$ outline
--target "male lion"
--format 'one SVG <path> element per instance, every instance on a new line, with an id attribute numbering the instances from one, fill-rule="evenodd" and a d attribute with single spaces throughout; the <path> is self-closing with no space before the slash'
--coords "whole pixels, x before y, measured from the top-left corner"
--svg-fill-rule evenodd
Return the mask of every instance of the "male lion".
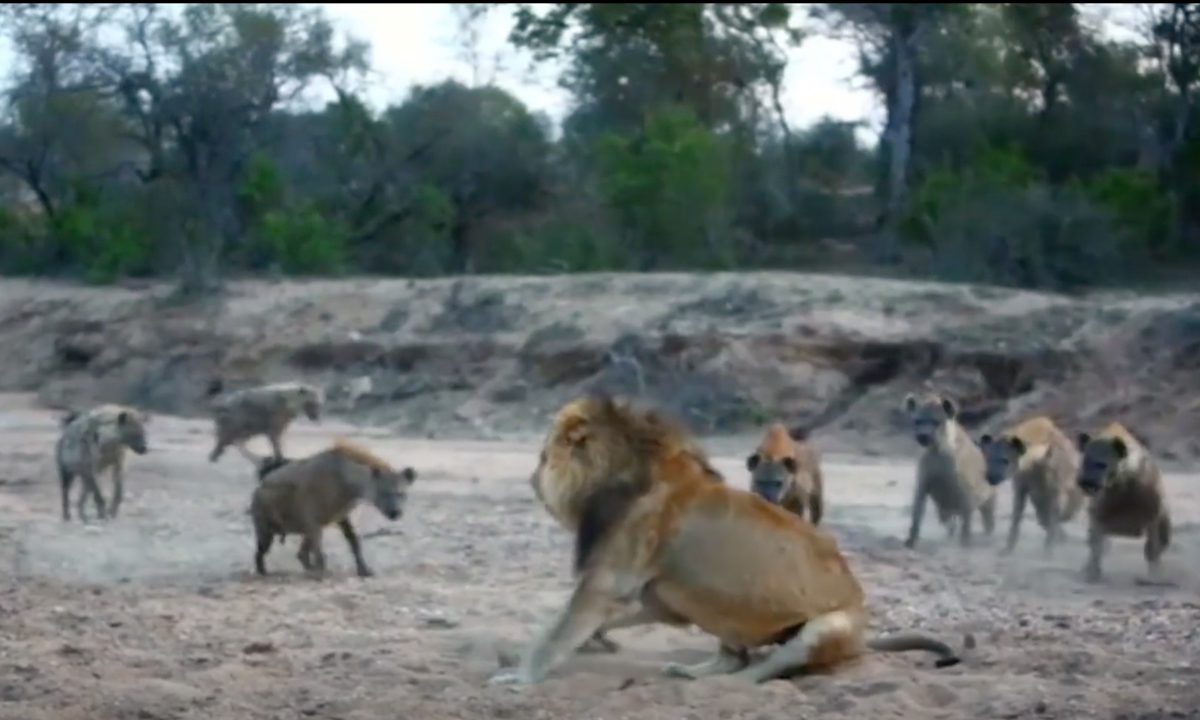
<path id="1" fill-rule="evenodd" d="M 332 447 L 307 458 L 291 460 L 271 471 L 261 479 L 252 496 L 250 510 L 256 537 L 255 567 L 258 574 L 266 575 L 264 559 L 275 538 L 290 533 L 304 536 L 297 556 L 305 569 L 324 572 L 326 565 L 322 544 L 323 529 L 336 522 L 351 549 L 359 577 L 367 577 L 373 574 L 363 558 L 359 539 L 349 519 L 349 514 L 360 501 L 370 502 L 390 520 L 399 519 L 406 503 L 408 490 L 417 477 L 415 471 L 410 467 L 399 471 L 364 447 L 339 438 Z"/>
<path id="2" fill-rule="evenodd" d="M 1013 479 L 1013 506 L 1010 529 L 1002 554 L 1011 554 L 1016 544 L 1027 500 L 1032 500 L 1039 525 L 1046 531 L 1044 551 L 1047 556 L 1052 555 L 1054 546 L 1066 542 L 1062 524 L 1072 520 L 1083 505 L 1083 493 L 1075 482 L 1079 464 L 1079 454 L 1069 438 L 1047 417 L 1040 416 L 1028 419 L 1005 430 L 994 438 L 989 434 L 981 435 L 980 444 L 986 457 L 988 483 L 997 488 L 1011 475 Z"/>
<path id="3" fill-rule="evenodd" d="M 281 437 L 294 419 L 302 413 L 314 422 L 319 420 L 324 401 L 323 392 L 318 388 L 300 382 L 282 382 L 233 391 L 213 400 L 211 405 L 214 422 L 215 445 L 208 459 L 213 462 L 220 458 L 226 448 L 231 445 L 242 445 L 248 440 L 258 435 L 265 435 L 270 442 L 274 457 L 282 459 Z M 224 384 L 218 379 L 209 384 L 208 395 L 215 396 L 222 392 Z"/>
<path id="4" fill-rule="evenodd" d="M 1145 535 L 1144 556 L 1149 566 L 1150 583 L 1161 583 L 1161 558 L 1171 540 L 1171 520 L 1160 472 L 1147 447 L 1121 424 L 1114 422 L 1093 435 L 1080 433 L 1077 440 L 1082 456 L 1076 483 L 1089 499 L 1088 514 L 1088 536 L 1089 556 L 1083 571 L 1086 582 L 1097 582 L 1102 578 L 1101 561 L 1108 544 L 1108 536 L 1135 538 Z"/>
<path id="5" fill-rule="evenodd" d="M 583 510 L 593 498 L 637 492 L 637 488 L 631 488 L 627 478 L 587 474 L 548 474 L 541 471 L 547 459 L 547 453 L 544 449 L 540 456 L 539 465 L 530 478 L 531 487 L 538 500 L 549 513 L 564 529 L 574 534 L 581 532 Z M 588 639 L 579 650 L 586 652 L 617 652 L 620 645 L 608 638 L 603 630 L 598 630 L 593 637 Z M 692 450 L 703 463 L 706 476 L 711 482 L 724 482 L 724 478 L 712 467 L 702 449 L 697 445 L 693 445 Z M 623 621 L 611 623 L 605 627 L 609 630 L 642 624 L 642 612 L 636 610 Z M 657 413 L 647 414 L 646 422 L 671 423 L 666 417 Z M 559 412 L 560 418 L 575 411 L 568 405 Z"/>
<path id="6" fill-rule="evenodd" d="M 985 479 L 985 460 L 981 450 L 957 420 L 958 407 L 952 400 L 934 392 L 926 392 L 919 396 L 910 393 L 904 400 L 904 409 L 911 419 L 916 442 L 925 449 L 918 462 L 910 529 L 904 546 L 912 549 L 918 540 L 927 500 L 932 498 L 940 519 L 951 535 L 957 519 L 960 544 L 965 547 L 971 544 L 971 517 L 978 509 L 982 518 L 985 533 L 990 536 L 994 532 L 996 496 L 995 489 Z"/>
<path id="7" fill-rule="evenodd" d="M 89 496 L 93 498 L 98 518 L 116 517 L 123 499 L 125 448 L 143 456 L 148 450 L 146 431 L 147 418 L 134 408 L 115 404 L 104 404 L 83 412 L 70 412 L 61 419 L 62 432 L 56 444 L 55 454 L 61 485 L 62 520 L 70 521 L 69 496 L 74 477 L 80 477 L 83 487 L 78 503 L 78 514 L 81 521 L 86 520 L 84 512 L 85 502 Z M 105 471 L 110 471 L 114 487 L 111 505 L 107 508 L 97 480 Z"/>
<path id="8" fill-rule="evenodd" d="M 775 503 L 801 517 L 808 511 L 809 520 L 814 526 L 819 524 L 823 514 L 823 482 L 818 452 L 807 441 L 807 432 L 801 428 L 786 429 L 781 423 L 773 423 L 767 430 L 757 450 L 747 458 L 747 467 L 751 474 L 751 491 L 768 501 Z"/>
<path id="9" fill-rule="evenodd" d="M 595 488 L 576 508 L 580 519 L 575 548 L 576 586 L 568 603 L 525 652 L 516 671 L 494 674 L 491 683 L 536 683 L 597 630 L 618 622 L 633 624 L 621 615 L 633 601 L 641 601 L 641 622 L 692 623 L 721 641 L 714 659 L 694 666 L 668 665 L 667 673 L 691 678 L 734 672 L 741 678 L 761 683 L 803 668 L 835 666 L 870 649 L 879 651 L 926 650 L 940 654 L 939 667 L 959 662 L 948 646 L 924 635 L 906 634 L 888 638 L 863 639 L 866 620 L 863 592 L 832 536 L 756 495 L 712 480 L 712 469 L 684 430 L 656 414 L 604 396 L 574 400 L 559 412 L 545 444 L 536 482 L 544 486 L 585 485 Z M 750 649 L 779 644 L 761 661 L 750 662 Z"/>

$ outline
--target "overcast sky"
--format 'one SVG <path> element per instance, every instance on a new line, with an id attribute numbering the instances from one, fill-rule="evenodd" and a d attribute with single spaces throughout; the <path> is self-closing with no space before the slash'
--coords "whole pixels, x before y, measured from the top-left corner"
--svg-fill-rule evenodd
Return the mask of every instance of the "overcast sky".
<path id="1" fill-rule="evenodd" d="M 451 76 L 469 83 L 476 72 L 465 58 L 458 36 L 458 23 L 451 4 L 329 4 L 327 10 L 343 30 L 370 41 L 376 76 L 366 89 L 371 103 L 378 108 L 401 100 L 412 83 L 431 84 Z M 784 107 L 790 121 L 799 128 L 811 124 L 826 114 L 843 120 L 865 120 L 874 131 L 882 125 L 883 113 L 874 94 L 865 89 L 855 74 L 855 52 L 847 43 L 812 36 L 791 54 L 785 77 Z M 492 81 L 516 95 L 533 109 L 546 112 L 557 121 L 562 119 L 568 105 L 567 95 L 556 86 L 557 70 L 549 64 L 532 68 L 528 58 L 517 54 L 505 41 L 513 20 L 507 12 L 495 12 L 482 23 L 479 46 L 482 57 L 476 82 Z M 1115 13 L 1122 22 L 1129 22 L 1135 7 L 1119 4 L 1089 4 L 1089 8 Z M 12 53 L 0 45 L 0 69 L 10 67 Z M 1115 35 L 1121 28 L 1107 25 Z"/>

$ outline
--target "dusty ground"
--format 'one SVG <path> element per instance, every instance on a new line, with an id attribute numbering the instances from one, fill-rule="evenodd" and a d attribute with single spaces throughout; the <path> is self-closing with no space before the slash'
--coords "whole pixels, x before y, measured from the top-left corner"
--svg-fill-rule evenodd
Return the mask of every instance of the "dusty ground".
<path id="1" fill-rule="evenodd" d="M 700 660 L 712 645 L 699 633 L 668 629 L 617 631 L 620 655 L 575 657 L 541 686 L 530 689 L 492 687 L 484 682 L 566 596 L 570 541 L 535 504 L 526 481 L 535 456 L 534 443 L 413 440 L 340 425 L 298 423 L 287 441 L 289 454 L 318 450 L 334 432 L 346 432 L 421 473 L 404 519 L 391 525 L 367 507 L 355 513 L 376 578 L 358 580 L 337 532 L 326 535 L 334 577 L 320 582 L 301 576 L 293 539 L 268 557 L 269 579 L 251 576 L 252 538 L 244 512 L 254 480 L 243 460 L 231 452 L 216 465 L 208 464 L 209 427 L 204 423 L 159 414 L 152 422 L 152 453 L 131 462 L 121 518 L 104 524 L 61 523 L 50 453 L 56 430 L 54 414 L 34 407 L 30 397 L 7 395 L 0 403 L 0 549 L 0 718 L 16 720 L 239 718 L 636 718 L 640 719 L 797 718 L 830 711 L 846 718 L 1142 718 L 1199 717 L 1200 641 L 1197 635 L 1200 489 L 1188 475 L 1167 476 L 1178 529 L 1166 564 L 1179 589 L 1147 588 L 1134 583 L 1145 570 L 1138 542 L 1114 542 L 1105 583 L 1090 588 L 1080 581 L 1082 523 L 1070 526 L 1071 545 L 1052 561 L 1040 557 L 1041 531 L 1027 518 L 1017 558 L 997 558 L 998 541 L 965 551 L 951 544 L 932 520 L 917 551 L 901 548 L 913 460 L 827 456 L 828 520 L 866 586 L 877 631 L 920 626 L 961 646 L 966 632 L 979 641 L 960 667 L 937 671 L 922 654 L 871 658 L 839 675 L 740 687 L 727 679 L 676 681 L 657 674 L 663 662 Z M 707 439 L 732 483 L 744 486 L 747 438 Z"/>
<path id="2" fill-rule="evenodd" d="M 101 289 L 3 279 L 0 289 L 0 515 L 0 720 L 229 717 L 646 719 L 797 718 L 828 710 L 849 718 L 1197 718 L 1200 490 L 1191 474 L 1200 451 L 1200 295 L 1067 298 L 985 288 L 784 273 L 233 283 L 221 302 L 179 306 L 164 287 Z M 961 645 L 966 632 L 979 641 L 962 666 L 938 672 L 922 655 L 874 658 L 837 676 L 738 688 L 726 680 L 672 681 L 657 674 L 664 661 L 702 659 L 712 644 L 695 632 L 618 630 L 622 654 L 577 657 L 539 688 L 516 691 L 483 683 L 567 595 L 570 539 L 536 506 L 526 483 L 549 412 L 567 398 L 594 388 L 641 395 L 688 419 L 737 485 L 753 433 L 772 417 L 805 423 L 826 453 L 830 524 L 866 585 L 877 631 L 920 626 Z M 1071 525 L 1071 545 L 1050 562 L 1040 556 L 1042 533 L 1028 517 L 1017 558 L 998 559 L 999 539 L 963 552 L 929 519 L 919 550 L 901 548 L 915 452 L 898 410 L 903 394 L 929 381 L 957 397 L 972 433 L 990 431 L 1033 412 L 1049 412 L 1071 432 L 1117 418 L 1138 428 L 1165 464 L 1177 531 L 1167 561 L 1178 589 L 1138 586 L 1144 563 L 1137 542 L 1114 542 L 1105 584 L 1082 585 L 1082 521 Z M 202 387 L 216 375 L 232 386 L 290 378 L 319 383 L 330 393 L 329 417 L 319 426 L 299 422 L 285 441 L 291 454 L 317 449 L 342 430 L 421 472 L 407 516 L 392 526 L 365 508 L 355 512 L 377 578 L 358 580 L 336 532 L 327 537 L 336 576 L 321 583 L 301 577 L 293 540 L 267 558 L 275 578 L 254 579 L 246 508 L 254 478 L 235 452 L 212 466 Z M 152 453 L 132 461 L 121 519 L 101 525 L 62 524 L 51 456 L 57 416 L 46 408 L 80 408 L 111 399 L 153 410 Z M 341 390 L 366 378 L 371 389 L 356 397 Z"/>

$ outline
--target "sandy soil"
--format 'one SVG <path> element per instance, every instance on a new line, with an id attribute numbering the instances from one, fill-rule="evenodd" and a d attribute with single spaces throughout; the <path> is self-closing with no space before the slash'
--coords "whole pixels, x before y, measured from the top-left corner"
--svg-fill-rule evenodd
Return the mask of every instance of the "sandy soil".
<path id="1" fill-rule="evenodd" d="M 4 396 L 0 410 L 0 678 L 0 718 L 62 720 L 213 718 L 587 718 L 796 718 L 829 711 L 847 718 L 1199 718 L 1200 640 L 1197 636 L 1200 488 L 1186 475 L 1166 477 L 1178 527 L 1166 564 L 1178 589 L 1138 586 L 1144 567 L 1139 542 L 1113 542 L 1105 583 L 1086 587 L 1081 580 L 1083 522 L 1070 525 L 1071 544 L 1051 561 L 1041 557 L 1041 530 L 1028 518 L 1016 558 L 996 556 L 1008 513 L 988 545 L 961 550 L 930 520 L 917 551 L 901 547 L 913 460 L 827 456 L 828 522 L 866 586 L 876 631 L 923 627 L 961 647 L 968 632 L 978 641 L 959 667 L 937 671 L 922 654 L 870 658 L 838 675 L 743 686 L 723 677 L 690 682 L 660 676 L 663 662 L 701 660 L 713 644 L 696 630 L 618 630 L 619 655 L 577 655 L 540 687 L 516 689 L 484 683 L 567 596 L 570 543 L 535 502 L 526 481 L 534 459 L 534 442 L 455 442 L 408 438 L 334 424 L 297 424 L 286 441 L 289 455 L 314 451 L 342 431 L 421 473 L 405 517 L 392 525 L 368 507 L 354 512 L 376 578 L 359 580 L 336 531 L 326 539 L 334 576 L 317 582 L 300 573 L 294 538 L 267 558 L 272 578 L 251 576 L 252 539 L 245 511 L 254 481 L 247 465 L 234 452 L 210 465 L 208 424 L 162 415 L 153 418 L 151 454 L 131 461 L 122 517 L 104 524 L 61 523 L 51 455 L 57 419 L 24 396 Z M 745 485 L 742 459 L 750 438 L 706 439 L 731 483 Z"/>

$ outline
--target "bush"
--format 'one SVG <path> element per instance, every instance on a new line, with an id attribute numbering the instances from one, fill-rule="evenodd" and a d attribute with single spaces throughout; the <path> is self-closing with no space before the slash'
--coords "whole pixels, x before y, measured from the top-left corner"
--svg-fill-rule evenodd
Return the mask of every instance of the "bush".
<path id="1" fill-rule="evenodd" d="M 272 260 L 286 275 L 338 275 L 345 271 L 345 229 L 338 223 L 329 220 L 311 204 L 297 209 L 269 211 L 263 216 L 261 230 L 262 236 L 270 250 Z"/>
<path id="2" fill-rule="evenodd" d="M 1057 187 L 1049 185 L 1018 152 L 992 150 L 981 156 L 977 165 L 963 172 L 934 172 L 915 192 L 900 231 L 906 239 L 930 249 L 929 271 L 934 278 L 950 281 L 983 282 L 1021 287 L 1066 290 L 1109 284 L 1126 279 L 1144 269 L 1146 257 L 1130 227 L 1120 222 L 1119 214 L 1097 200 L 1080 184 Z"/>
<path id="3" fill-rule="evenodd" d="M 702 125 L 689 110 L 665 108 L 651 115 L 638 135 L 626 138 L 612 133 L 600 137 L 596 147 L 601 192 L 634 253 L 646 270 L 657 267 L 667 260 L 680 267 L 726 267 L 733 263 L 733 253 L 727 242 L 717 239 L 725 234 L 728 222 L 729 167 L 726 147 L 721 139 Z"/>

